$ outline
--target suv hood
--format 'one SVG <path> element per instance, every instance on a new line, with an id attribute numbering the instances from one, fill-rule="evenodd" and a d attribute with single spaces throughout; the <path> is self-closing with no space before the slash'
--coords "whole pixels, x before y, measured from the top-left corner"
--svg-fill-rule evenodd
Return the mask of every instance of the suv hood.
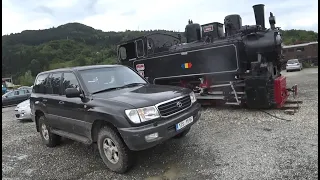
<path id="1" fill-rule="evenodd" d="M 184 95 L 191 93 L 191 90 L 182 87 L 147 84 L 148 85 L 139 86 L 117 90 L 106 92 L 101 93 L 93 95 L 93 99 L 104 99 L 110 101 L 115 101 L 124 103 L 129 104 L 134 107 L 137 108 L 155 105 L 155 104 L 168 100 Z"/>

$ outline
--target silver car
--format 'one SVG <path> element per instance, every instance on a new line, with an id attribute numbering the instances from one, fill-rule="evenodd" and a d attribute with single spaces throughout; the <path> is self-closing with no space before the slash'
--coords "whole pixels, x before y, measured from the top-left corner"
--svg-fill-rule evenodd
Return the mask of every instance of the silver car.
<path id="1" fill-rule="evenodd" d="M 302 64 L 303 63 L 300 63 L 298 59 L 290 59 L 292 60 L 288 60 L 286 65 L 286 69 L 287 73 L 289 71 L 297 70 L 301 71 L 303 69 Z"/>
<path id="2" fill-rule="evenodd" d="M 31 112 L 30 103 L 30 99 L 28 99 L 24 101 L 17 105 L 15 109 L 15 116 L 17 119 L 18 120 L 31 120 Z"/>

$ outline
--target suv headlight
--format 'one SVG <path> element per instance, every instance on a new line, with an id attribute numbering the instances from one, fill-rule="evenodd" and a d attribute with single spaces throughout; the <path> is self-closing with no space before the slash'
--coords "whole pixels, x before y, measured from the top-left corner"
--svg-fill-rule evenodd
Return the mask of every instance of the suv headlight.
<path id="1" fill-rule="evenodd" d="M 192 103 L 196 102 L 196 97 L 193 91 L 192 93 L 188 94 L 190 95 L 191 103 L 194 104 Z"/>
<path id="2" fill-rule="evenodd" d="M 134 123 L 137 124 L 143 122 L 144 122 L 155 119 L 160 117 L 159 113 L 156 107 L 154 106 L 148 106 L 150 107 L 146 107 L 135 109 L 133 109 L 125 110 L 125 113 L 130 120 Z"/>

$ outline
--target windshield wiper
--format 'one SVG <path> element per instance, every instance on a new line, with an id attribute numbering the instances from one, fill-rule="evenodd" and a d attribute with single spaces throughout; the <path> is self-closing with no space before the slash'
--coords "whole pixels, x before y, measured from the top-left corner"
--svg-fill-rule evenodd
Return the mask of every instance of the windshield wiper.
<path id="1" fill-rule="evenodd" d="M 115 90 L 123 88 L 121 87 L 112 87 L 114 88 L 109 88 L 97 91 L 92 93 L 93 94 L 95 94 L 105 92 Z"/>
<path id="2" fill-rule="evenodd" d="M 109 91 L 121 89 L 130 87 L 134 87 L 135 86 L 147 84 L 148 83 L 129 83 L 131 84 L 127 84 L 123 86 L 119 87 L 114 87 L 101 90 L 94 92 L 91 94 L 95 94 Z"/>
<path id="3" fill-rule="evenodd" d="M 131 84 L 127 84 L 123 86 L 120 87 L 122 88 L 132 87 L 136 86 L 148 84 L 146 83 L 129 83 Z"/>

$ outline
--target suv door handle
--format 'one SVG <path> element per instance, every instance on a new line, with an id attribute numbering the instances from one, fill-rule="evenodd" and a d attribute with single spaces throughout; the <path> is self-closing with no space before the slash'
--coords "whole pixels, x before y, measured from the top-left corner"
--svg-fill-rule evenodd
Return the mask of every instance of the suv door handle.
<path id="1" fill-rule="evenodd" d="M 47 99 L 44 99 L 41 101 L 46 102 L 47 102 Z"/>
<path id="2" fill-rule="evenodd" d="M 59 101 L 59 104 L 64 104 L 64 101 Z"/>

